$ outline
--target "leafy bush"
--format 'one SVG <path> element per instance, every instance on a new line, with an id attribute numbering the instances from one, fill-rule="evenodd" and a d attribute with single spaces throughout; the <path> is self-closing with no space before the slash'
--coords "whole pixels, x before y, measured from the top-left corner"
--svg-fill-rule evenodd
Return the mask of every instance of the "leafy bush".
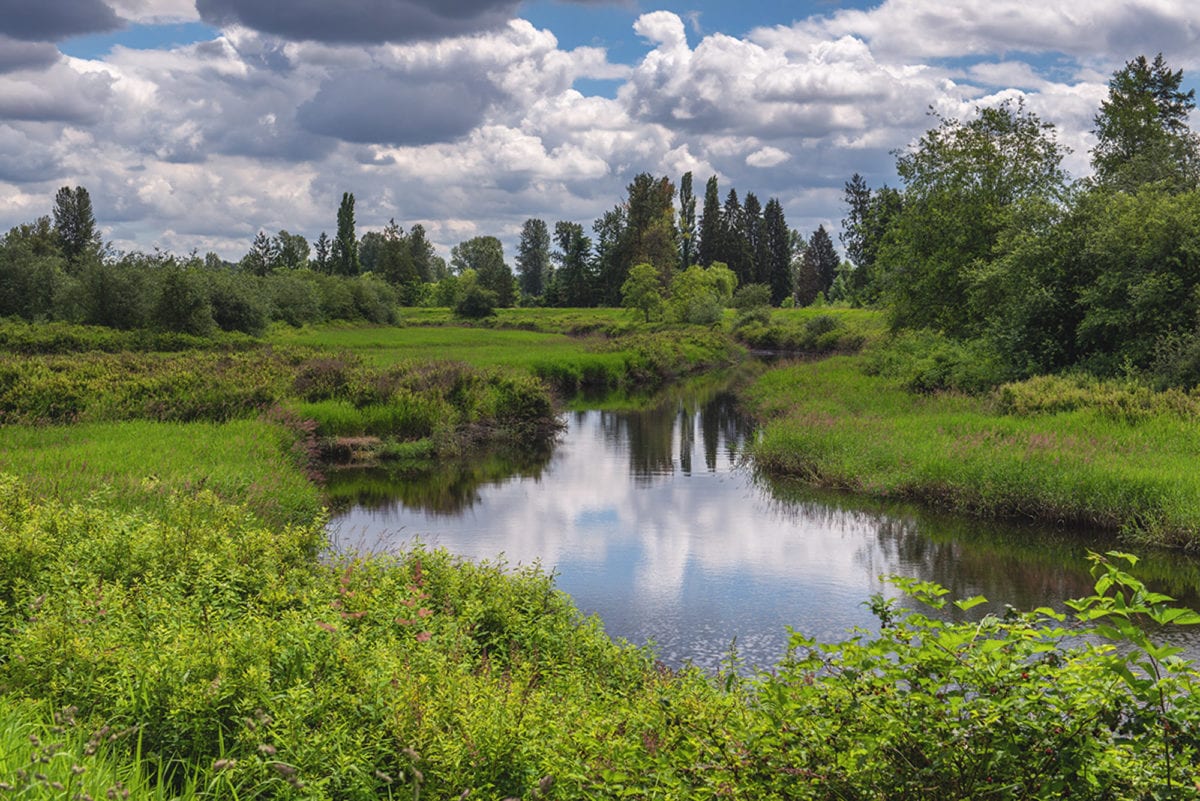
<path id="1" fill-rule="evenodd" d="M 765 284 L 747 284 L 737 289 L 732 298 L 732 307 L 743 312 L 760 307 L 771 307 L 771 291 L 769 286 Z"/>
<path id="2" fill-rule="evenodd" d="M 497 303 L 497 293 L 472 282 L 461 294 L 456 301 L 453 312 L 458 316 L 470 319 L 478 319 L 494 316 Z"/>
<path id="3" fill-rule="evenodd" d="M 993 388 L 1007 379 L 1008 373 L 1002 362 L 986 342 L 979 340 L 955 340 L 927 330 L 903 332 L 887 344 L 871 349 L 864 370 L 870 375 L 899 378 L 910 391 L 925 393 L 948 390 L 977 394 Z"/>

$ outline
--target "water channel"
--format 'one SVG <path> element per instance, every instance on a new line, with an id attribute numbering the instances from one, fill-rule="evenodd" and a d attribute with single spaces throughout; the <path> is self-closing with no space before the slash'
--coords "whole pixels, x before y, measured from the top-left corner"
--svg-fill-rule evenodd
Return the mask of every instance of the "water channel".
<path id="1" fill-rule="evenodd" d="M 844 639 L 852 627 L 874 628 L 875 622 L 864 603 L 872 594 L 897 595 L 882 576 L 899 575 L 935 581 L 951 589 L 951 599 L 983 595 L 991 602 L 971 613 L 1034 608 L 1089 594 L 1091 587 L 1085 553 L 1120 546 L 1109 538 L 1082 532 L 946 516 L 910 506 L 879 503 L 760 480 L 743 455 L 754 429 L 737 410 L 734 396 L 722 383 L 710 380 L 679 388 L 636 410 L 598 408 L 565 414 L 565 430 L 555 443 L 514 454 L 492 453 L 417 475 L 376 469 L 334 474 L 331 493 L 346 500 L 329 525 L 336 548 L 374 551 L 401 548 L 416 541 L 476 560 L 505 559 L 509 565 L 541 563 L 584 614 L 597 614 L 609 635 L 638 644 L 652 642 L 659 658 L 673 667 L 690 662 L 712 671 L 726 662 L 734 645 L 742 668 L 768 668 L 786 652 L 789 627 L 827 642 Z M 1149 554 L 1138 573 L 1191 607 L 1199 608 L 1200 564 L 1176 554 Z M 1200 652 L 1200 633 L 1183 630 L 1171 636 L 1195 658 Z"/>

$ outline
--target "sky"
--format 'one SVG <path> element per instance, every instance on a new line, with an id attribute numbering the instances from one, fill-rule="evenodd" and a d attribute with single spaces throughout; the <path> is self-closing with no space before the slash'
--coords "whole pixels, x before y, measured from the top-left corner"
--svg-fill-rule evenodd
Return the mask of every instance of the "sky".
<path id="1" fill-rule="evenodd" d="M 500 236 L 511 261 L 522 222 L 530 217 L 590 224 L 624 198 L 625 188 L 639 172 L 678 179 L 691 170 L 699 194 L 709 176 L 717 176 L 722 190 L 781 199 L 789 224 L 806 235 L 822 224 L 836 235 L 844 215 L 843 184 L 857 171 L 874 187 L 896 183 L 895 155 L 943 117 L 968 120 L 977 108 L 1016 98 L 1056 128 L 1071 176 L 1087 175 L 1093 120 L 1113 72 L 1138 55 L 1160 53 L 1194 87 L 1200 71 L 1200 4 L 1192 0 L 792 0 L 529 0 L 0 0 L 0 231 L 50 213 L 59 186 L 86 186 L 104 237 L 117 250 L 213 251 L 232 261 L 244 255 L 257 232 L 333 233 L 342 192 L 355 193 L 358 232 L 421 223 L 443 256 L 455 244 L 478 234 Z"/>

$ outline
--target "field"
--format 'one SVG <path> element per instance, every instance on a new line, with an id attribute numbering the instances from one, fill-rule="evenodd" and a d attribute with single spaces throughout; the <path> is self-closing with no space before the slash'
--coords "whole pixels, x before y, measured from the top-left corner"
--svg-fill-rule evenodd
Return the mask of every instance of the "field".
<path id="1" fill-rule="evenodd" d="M 351 559 L 327 555 L 320 494 L 309 473 L 324 440 L 390 436 L 393 452 L 421 461 L 450 459 L 466 439 L 494 442 L 552 419 L 566 391 L 594 384 L 624 395 L 737 363 L 744 352 L 720 330 L 654 327 L 611 333 L 629 319 L 604 310 L 584 335 L 589 311 L 550 315 L 533 309 L 513 327 L 328 328 L 273 332 L 269 342 L 177 343 L 179 349 L 91 349 L 88 331 L 17 332 L 24 349 L 0 358 L 0 782 L 0 794 L 32 798 L 534 799 L 1123 798 L 1197 798 L 1200 710 L 1190 699 L 1198 675 L 1142 635 L 1151 626 L 1200 620 L 1146 591 L 1116 555 L 1095 561 L 1096 589 L 1063 624 L 1046 610 L 968 624 L 945 623 L 869 598 L 882 627 L 838 644 L 793 637 L 793 652 L 771 671 L 754 676 L 667 669 L 649 651 L 613 641 L 538 569 L 471 563 L 431 549 Z M 911 392 L 902 379 L 864 375 L 860 355 L 745 372 L 747 401 L 766 422 L 758 457 L 764 469 L 881 495 L 920 497 L 986 514 L 1068 514 L 1078 496 L 1122 526 L 1130 509 L 1143 513 L 1130 531 L 1173 537 L 1198 505 L 1189 481 L 1167 481 L 1197 454 L 1189 401 L 1102 386 L 1016 385 L 995 396 Z M 825 352 L 852 351 L 883 336 L 877 317 L 841 310 L 778 312 L 760 326 L 773 341 Z M 912 583 L 902 587 L 916 602 L 946 604 L 941 587 Z M 1094 644 L 1079 644 L 1076 633 L 1100 624 Z M 443 488 L 414 484 L 410 491 L 443 498 Z"/>

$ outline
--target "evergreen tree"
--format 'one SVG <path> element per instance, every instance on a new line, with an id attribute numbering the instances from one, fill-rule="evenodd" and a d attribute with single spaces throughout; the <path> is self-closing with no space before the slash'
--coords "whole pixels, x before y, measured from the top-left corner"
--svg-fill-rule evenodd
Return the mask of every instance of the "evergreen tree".
<path id="1" fill-rule="evenodd" d="M 782 206 L 778 199 L 772 198 L 768 202 L 764 212 L 763 240 L 767 257 L 767 276 L 765 281 L 770 287 L 772 305 L 780 305 L 793 289 L 791 236 L 785 218 Z"/>
<path id="2" fill-rule="evenodd" d="M 531 297 L 540 297 L 544 294 L 550 275 L 550 235 L 545 220 L 530 218 L 523 223 L 516 261 L 522 292 Z"/>
<path id="3" fill-rule="evenodd" d="M 694 262 L 696 255 L 696 200 L 693 190 L 693 174 L 689 171 L 682 176 L 679 192 L 680 209 L 679 214 L 679 232 L 680 270 L 686 270 Z"/>
<path id="4" fill-rule="evenodd" d="M 730 188 L 721 212 L 721 223 L 722 249 L 718 260 L 725 263 L 734 273 L 740 286 L 754 281 L 752 260 L 753 256 L 748 239 L 746 216 L 735 189 Z"/>
<path id="5" fill-rule="evenodd" d="M 760 202 L 753 192 L 747 193 L 743 208 L 744 221 L 748 251 L 750 258 L 750 262 L 747 279 L 741 285 L 747 285 L 751 283 L 767 283 L 768 259 L 765 248 L 763 211 Z"/>
<path id="6" fill-rule="evenodd" d="M 64 185 L 57 191 L 53 211 L 54 227 L 60 249 L 69 266 L 74 267 L 87 260 L 100 258 L 102 243 L 97 229 L 89 193 L 83 186 L 77 186 L 73 189 Z"/>
<path id="7" fill-rule="evenodd" d="M 252 243 L 251 247 L 240 263 L 240 268 L 249 273 L 260 277 L 268 275 L 274 271 L 278 256 L 275 241 L 263 231 L 259 231 Z"/>
<path id="8" fill-rule="evenodd" d="M 1195 106 L 1195 90 L 1181 91 L 1183 70 L 1170 71 L 1160 52 L 1151 64 L 1143 55 L 1127 62 L 1124 68 L 1114 73 L 1109 83 L 1109 93 L 1094 120 L 1098 143 L 1092 151 L 1092 161 L 1099 184 L 1128 192 L 1145 183 L 1164 182 L 1171 190 L 1180 191 L 1196 188 L 1200 175 L 1200 141 L 1188 126 L 1188 116 Z"/>
<path id="9" fill-rule="evenodd" d="M 697 260 L 700 265 L 707 266 L 714 261 L 719 261 L 724 250 L 722 234 L 722 213 L 719 196 L 718 180 L 716 176 L 712 176 L 707 181 L 700 227 L 700 240 L 697 252 Z"/>
<path id="10" fill-rule="evenodd" d="M 332 272 L 342 275 L 353 276 L 361 273 L 358 249 L 358 243 L 355 232 L 355 218 L 354 209 L 355 201 L 353 193 L 345 192 L 337 213 L 337 233 L 332 250 Z"/>
<path id="11" fill-rule="evenodd" d="M 318 273 L 329 274 L 331 271 L 331 242 L 325 231 L 322 231 L 316 241 L 314 248 L 314 254 L 313 267 Z"/>
<path id="12" fill-rule="evenodd" d="M 371 270 L 395 287 L 401 287 L 420 282 L 421 278 L 412 256 L 411 243 L 394 219 L 390 219 L 382 234 L 377 234 L 378 244 L 372 248 L 376 251 Z M 364 236 L 364 267 L 366 263 L 365 252 L 366 236 Z"/>
<path id="13" fill-rule="evenodd" d="M 816 270 L 819 290 L 827 296 L 835 280 L 840 260 L 830 237 L 821 224 L 812 235 L 808 243 L 806 258 L 811 260 Z"/>

